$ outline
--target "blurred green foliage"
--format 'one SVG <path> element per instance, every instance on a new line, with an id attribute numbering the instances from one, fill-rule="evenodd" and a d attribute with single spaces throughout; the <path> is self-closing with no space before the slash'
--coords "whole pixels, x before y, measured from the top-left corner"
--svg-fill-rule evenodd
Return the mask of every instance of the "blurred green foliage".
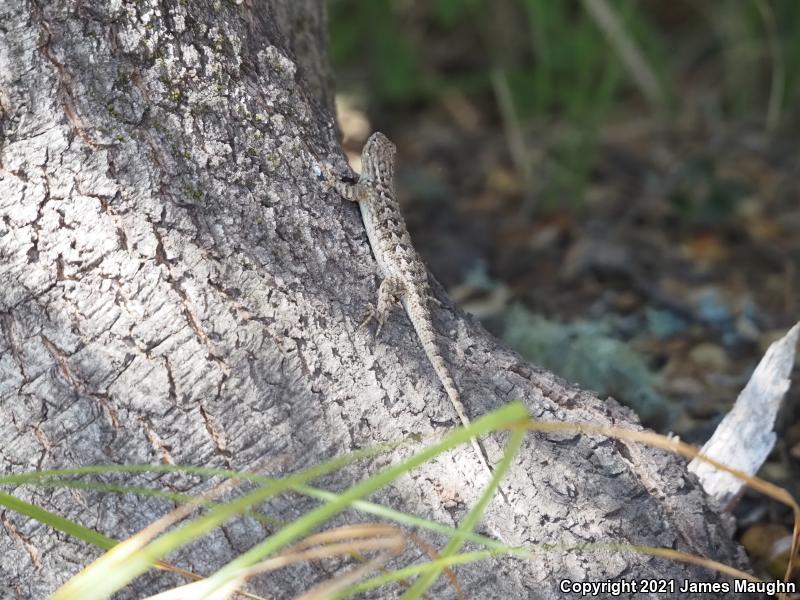
<path id="1" fill-rule="evenodd" d="M 520 127 L 544 125 L 556 121 L 564 128 L 548 150 L 553 167 L 548 177 L 557 188 L 580 192 L 592 168 L 598 130 L 611 116 L 645 112 L 662 119 L 679 113 L 698 88 L 713 97 L 711 104 L 721 118 L 755 121 L 774 131 L 797 127 L 800 90 L 800 0 L 720 0 L 708 3 L 685 0 L 433 0 L 418 3 L 408 0 L 330 0 L 331 54 L 341 90 L 353 91 L 365 98 L 374 114 L 417 109 L 454 90 L 468 96 L 481 108 L 500 112 L 491 74 L 501 72 L 511 92 L 514 117 Z M 658 82 L 657 97 L 645 92 L 616 38 L 628 43 L 653 81 Z M 604 30 L 591 6 L 603 3 L 622 27 L 615 33 Z"/>
<path id="2" fill-rule="evenodd" d="M 689 157 L 681 167 L 681 173 L 678 179 L 679 183 L 669 196 L 671 207 L 682 224 L 689 225 L 710 225 L 731 220 L 741 202 L 755 192 L 736 180 L 722 176 L 717 172 L 716 163 L 712 158 L 705 156 Z"/>
<path id="3" fill-rule="evenodd" d="M 427 3 L 405 3 L 394 0 L 331 0 L 331 54 L 334 65 L 342 69 L 344 88 L 355 85 L 367 89 L 374 103 L 416 102 L 453 88 L 470 93 L 488 91 L 491 86 L 489 72 L 504 51 L 504 41 L 491 23 L 492 3 L 487 0 L 437 0 Z M 516 56 L 505 65 L 522 117 L 563 110 L 582 118 L 589 113 L 603 113 L 596 96 L 612 97 L 617 88 L 618 73 L 617 62 L 608 52 L 602 34 L 575 2 L 547 0 L 510 0 L 525 20 L 517 32 L 508 32 L 511 43 L 519 47 Z M 648 33 L 645 22 L 634 11 L 626 9 L 627 24 L 634 31 Z"/>

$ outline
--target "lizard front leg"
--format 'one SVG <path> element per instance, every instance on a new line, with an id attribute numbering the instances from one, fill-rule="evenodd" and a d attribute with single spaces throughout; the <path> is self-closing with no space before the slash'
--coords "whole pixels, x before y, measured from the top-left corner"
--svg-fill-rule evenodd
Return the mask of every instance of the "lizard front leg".
<path id="1" fill-rule="evenodd" d="M 325 173 L 325 179 L 326 189 L 334 189 L 346 200 L 354 202 L 360 202 L 367 200 L 368 188 L 368 183 L 361 178 L 355 180 L 338 176 L 333 172 L 331 168 L 326 166 Z"/>
<path id="2" fill-rule="evenodd" d="M 368 305 L 366 311 L 367 315 L 365 319 L 358 328 L 363 327 L 373 319 L 377 321 L 378 325 L 376 332 L 376 338 L 380 333 L 387 315 L 393 306 L 399 302 L 405 293 L 405 285 L 401 277 L 389 276 L 384 278 L 380 285 L 378 295 L 377 306 Z"/>

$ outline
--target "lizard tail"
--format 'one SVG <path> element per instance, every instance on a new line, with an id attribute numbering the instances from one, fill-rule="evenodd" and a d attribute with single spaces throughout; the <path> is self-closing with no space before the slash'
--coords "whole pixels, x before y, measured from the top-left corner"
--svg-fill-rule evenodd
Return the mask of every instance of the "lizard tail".
<path id="1" fill-rule="evenodd" d="M 457 387 L 441 354 L 437 343 L 430 311 L 425 298 L 419 294 L 407 293 L 406 300 L 407 304 L 406 308 L 409 316 L 414 315 L 411 320 L 415 330 L 432 365 L 464 427 L 468 427 L 472 424 L 467 416 Z M 473 437 L 471 443 L 483 468 L 491 479 L 493 471 L 489 464 L 487 453 L 477 438 Z M 501 495 L 507 500 L 504 491 L 500 489 Z"/>
<path id="2" fill-rule="evenodd" d="M 412 318 L 412 323 L 425 352 L 431 363 L 448 396 L 453 404 L 463 425 L 468 428 L 470 422 L 464 411 L 458 389 L 442 356 L 437 342 L 430 311 L 425 300 L 416 294 L 409 294 L 407 300 L 409 304 L 409 314 L 423 315 L 423 318 Z"/>

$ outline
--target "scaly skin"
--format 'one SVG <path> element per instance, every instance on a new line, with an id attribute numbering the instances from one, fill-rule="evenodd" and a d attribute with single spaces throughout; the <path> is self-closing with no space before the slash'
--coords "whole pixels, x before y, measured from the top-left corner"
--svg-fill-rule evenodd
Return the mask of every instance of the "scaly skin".
<path id="1" fill-rule="evenodd" d="M 470 426 L 459 392 L 440 352 L 428 303 L 432 296 L 425 265 L 413 246 L 394 191 L 395 145 L 384 135 L 377 131 L 368 140 L 362 151 L 362 174 L 356 184 L 336 182 L 335 187 L 344 198 L 358 203 L 372 250 L 384 280 L 380 284 L 377 306 L 368 310 L 369 314 L 366 322 L 373 318 L 377 320 L 379 333 L 390 308 L 397 302 L 401 302 L 420 340 L 424 350 L 445 390 L 462 424 L 466 427 Z M 491 478 L 492 473 L 485 452 L 476 438 L 472 438 L 472 444 L 484 469 Z"/>

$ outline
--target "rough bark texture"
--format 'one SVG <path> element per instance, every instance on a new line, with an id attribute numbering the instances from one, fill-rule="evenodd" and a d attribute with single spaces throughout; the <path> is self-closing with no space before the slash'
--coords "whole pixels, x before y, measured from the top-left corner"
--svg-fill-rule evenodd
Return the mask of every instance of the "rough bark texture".
<path id="1" fill-rule="evenodd" d="M 322 40 L 310 41 L 324 29 L 321 3 L 285 0 L 88 2 L 7 0 L 0 4 L 0 435 L 0 464 L 4 473 L 80 465 L 157 462 L 249 468 L 266 463 L 279 475 L 355 448 L 439 430 L 458 421 L 405 316 L 395 311 L 379 339 L 357 326 L 364 304 L 376 299 L 376 270 L 356 208 L 323 190 L 318 177 L 320 161 L 341 160 L 332 123 Z M 715 580 L 718 576 L 705 570 L 633 553 L 569 549 L 592 541 L 673 547 L 743 566 L 743 554 L 731 540 L 732 524 L 714 512 L 679 459 L 635 445 L 577 435 L 530 435 L 505 485 L 516 509 L 494 502 L 483 525 L 518 544 L 561 543 L 564 551 L 544 550 L 534 562 L 506 559 L 457 569 L 465 593 L 471 598 L 558 598 L 558 581 L 664 577 Z M 530 366 L 495 341 L 474 320 L 453 308 L 438 290 L 444 303 L 433 314 L 467 409 L 474 418 L 515 398 L 524 400 L 535 418 L 629 424 L 635 418 L 615 403 L 600 400 Z M 100 552 L 7 510 L 0 512 L 0 590 L 18 598 L 42 598 Z M 481 468 L 468 444 L 402 480 L 376 499 L 406 511 L 456 525 L 480 490 Z M 121 539 L 170 509 L 171 503 L 132 496 L 20 487 L 13 494 Z M 263 523 L 241 521 L 225 526 L 171 561 L 206 574 L 270 533 Z M 328 569 L 310 565 L 253 582 L 254 592 L 284 598 L 330 576 Z M 207 488 L 194 479 L 150 476 L 124 480 L 192 492 Z M 140 578 L 121 598 L 166 587 L 178 580 L 160 573 Z M 312 504 L 293 496 L 264 509 L 287 521 Z M 339 490 L 365 473 L 352 468 L 325 483 Z M 486 444 L 496 462 L 504 442 L 500 435 Z M 435 589 L 434 598 L 455 596 L 446 579 Z M 388 461 L 386 456 L 363 468 L 375 469 Z M 296 55 L 308 57 L 298 72 Z"/>

